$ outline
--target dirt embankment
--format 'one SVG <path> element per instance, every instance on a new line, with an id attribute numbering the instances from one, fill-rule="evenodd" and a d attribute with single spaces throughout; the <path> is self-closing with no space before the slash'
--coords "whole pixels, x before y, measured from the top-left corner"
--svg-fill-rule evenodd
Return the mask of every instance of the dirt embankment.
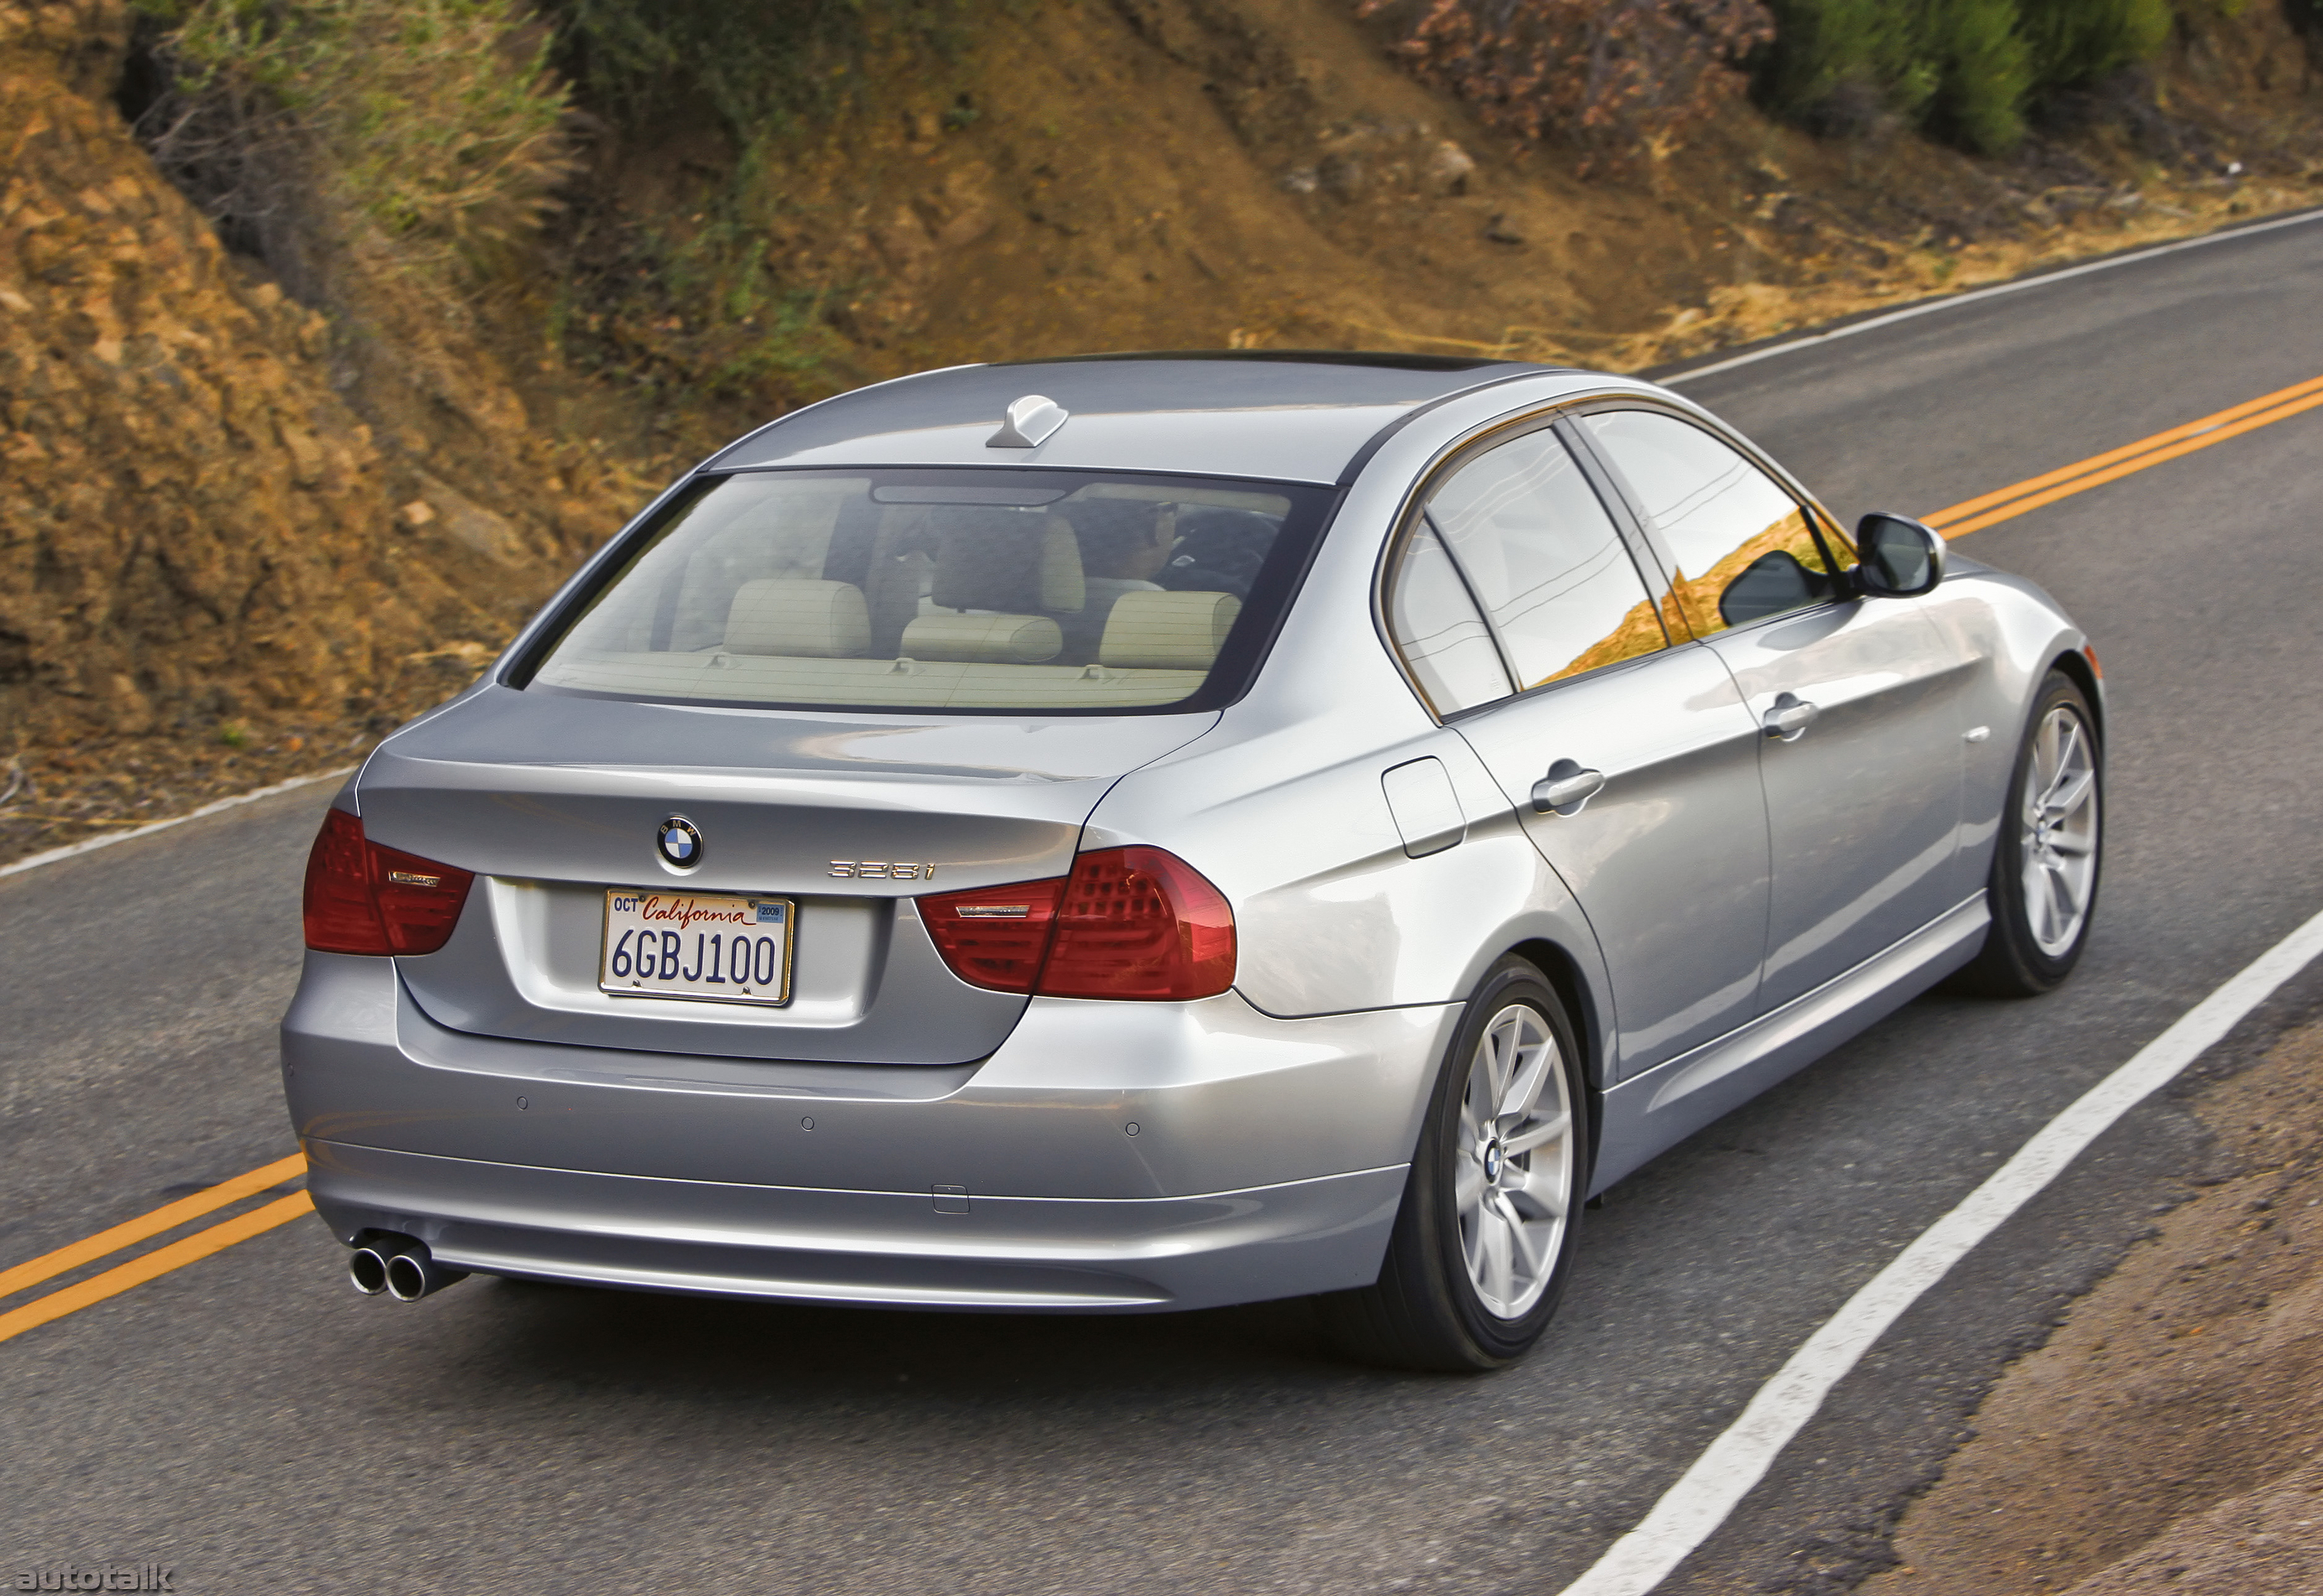
<path id="1" fill-rule="evenodd" d="M 10 1 L 0 6 L 0 850 L 11 852 L 174 811 L 317 762 L 326 763 L 464 682 L 571 562 L 636 496 L 629 475 L 533 431 L 522 403 L 476 350 L 427 325 L 424 298 L 378 297 L 367 325 L 353 330 L 291 300 L 249 261 L 234 257 L 139 148 L 112 100 L 130 21 L 123 0 Z M 390 372 L 405 390 L 399 408 L 350 403 L 350 378 Z"/>
<path id="2" fill-rule="evenodd" d="M 2323 1025 L 2292 1032 L 2262 1063 L 2205 1091 L 2195 1105 L 2238 1172 L 2158 1220 L 2154 1235 L 2075 1308 L 2047 1345 L 2013 1367 L 1974 1418 L 1976 1437 L 1949 1462 L 1940 1483 L 1905 1516 L 1896 1543 L 1904 1565 L 1864 1583 L 1865 1596 L 2297 1596 L 2323 1591 Z"/>
<path id="3" fill-rule="evenodd" d="M 708 111 L 675 109 L 650 126 L 576 123 L 580 177 L 562 217 L 482 281 L 429 280 L 355 234 L 309 230 L 293 272 L 233 252 L 133 141 L 116 97 L 129 42 L 129 0 L 0 0 L 0 858 L 79 839 L 299 770 L 343 763 L 391 724 L 466 681 L 560 577 L 686 459 L 767 415 L 856 382 L 955 362 L 1110 348 L 1324 344 L 1485 353 L 1634 368 L 1871 306 L 2322 198 L 2323 81 L 2271 0 L 2180 42 L 2153 96 L 2095 96 L 2016 159 L 1980 163 L 1892 130 L 1832 145 L 1767 122 L 1739 101 L 1677 152 L 1584 183 L 1556 149 L 1517 150 L 1402 73 L 1344 0 L 1062 0 L 995 8 L 955 57 L 900 50 L 866 61 L 853 106 L 747 153 Z"/>
<path id="4" fill-rule="evenodd" d="M 1907 298 L 2323 198 L 2323 78 L 2278 9 L 2260 4 L 2181 44 L 2166 66 L 2165 113 L 2125 85 L 2052 108 L 2051 130 L 2007 161 L 1977 161 L 1889 127 L 1851 142 L 1823 143 L 1736 103 L 1671 152 L 1584 182 L 1568 151 L 1515 148 L 1406 75 L 1339 0 L 1083 0 L 1005 12 L 980 25 L 973 54 L 950 67 L 884 69 L 867 97 L 880 112 L 838 120 L 797 139 L 754 202 L 785 280 L 821 291 L 855 371 L 879 376 L 949 362 L 1106 348 L 1358 346 L 1539 358 L 1632 370 Z M 721 153 L 715 128 L 677 125 L 596 147 L 594 190 L 676 238 L 715 228 Z M 702 369 L 724 329 L 695 307 L 607 296 L 577 341 L 630 371 Z"/>

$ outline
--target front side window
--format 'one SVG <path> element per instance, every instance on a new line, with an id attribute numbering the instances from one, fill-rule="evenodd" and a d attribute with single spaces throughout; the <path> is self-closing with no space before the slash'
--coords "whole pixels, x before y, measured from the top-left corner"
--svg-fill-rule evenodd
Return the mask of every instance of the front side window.
<path id="1" fill-rule="evenodd" d="M 1619 472 L 1648 518 L 1660 555 L 1671 566 L 1671 602 L 1684 626 L 1698 637 L 1827 600 L 1835 590 L 1830 566 L 1805 509 L 1792 495 L 1728 445 L 1688 422 L 1656 411 L 1617 410 L 1592 413 L 1583 419 L 1598 446 Z"/>
<path id="2" fill-rule="evenodd" d="M 1241 692 L 1289 599 L 1328 502 L 1325 491 L 1292 486 L 996 469 L 748 472 L 702 480 L 675 500 L 546 645 L 524 685 L 543 690 L 660 701 L 827 708 L 1063 712 L 1209 707 Z"/>

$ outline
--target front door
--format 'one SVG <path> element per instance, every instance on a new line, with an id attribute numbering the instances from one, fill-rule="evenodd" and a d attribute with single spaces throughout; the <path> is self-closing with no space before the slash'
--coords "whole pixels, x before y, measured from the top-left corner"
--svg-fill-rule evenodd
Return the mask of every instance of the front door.
<path id="1" fill-rule="evenodd" d="M 1955 905 L 1975 885 L 1961 879 L 1962 693 L 1968 665 L 1913 599 L 1844 598 L 1832 571 L 1852 561 L 1837 531 L 1732 446 L 1689 421 L 1664 412 L 1618 408 L 1588 414 L 1581 424 L 1644 518 L 1655 556 L 1666 566 L 1674 619 L 1723 659 L 1761 732 L 1760 758 L 1772 852 L 1771 900 L 1760 1005 L 1771 1010 L 1845 971 Z"/>
<path id="2" fill-rule="evenodd" d="M 1390 592 L 1390 627 L 1429 696 L 1489 767 L 1531 838 L 1582 906 L 1596 933 L 1613 988 L 1618 1074 L 1647 1069 L 1746 1022 L 1754 1013 L 1768 901 L 1768 847 L 1757 765 L 1759 731 L 1722 661 L 1701 646 L 1673 647 L 1626 539 L 1556 433 L 1543 426 L 1483 446 L 1440 482 L 1403 548 Z"/>

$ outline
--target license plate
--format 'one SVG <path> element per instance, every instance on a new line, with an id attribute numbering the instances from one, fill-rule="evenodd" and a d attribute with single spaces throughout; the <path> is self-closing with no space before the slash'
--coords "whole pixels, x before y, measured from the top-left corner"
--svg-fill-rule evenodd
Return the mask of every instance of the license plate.
<path id="1" fill-rule="evenodd" d="M 785 1004 L 790 995 L 795 903 L 785 898 L 617 889 L 606 892 L 600 989 L 615 996 L 656 996 L 771 1005 Z"/>

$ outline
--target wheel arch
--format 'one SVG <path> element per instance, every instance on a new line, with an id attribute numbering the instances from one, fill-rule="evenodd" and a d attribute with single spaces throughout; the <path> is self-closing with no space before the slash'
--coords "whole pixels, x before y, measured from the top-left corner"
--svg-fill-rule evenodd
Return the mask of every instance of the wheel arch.
<path id="1" fill-rule="evenodd" d="M 1594 1169 L 1602 1126 L 1603 1095 L 1610 1082 L 1611 1062 L 1606 1024 L 1580 962 L 1562 945 L 1547 938 L 1532 937 L 1510 947 L 1508 955 L 1522 959 L 1538 969 L 1558 997 L 1578 1032 L 1584 1056 L 1584 1080 L 1592 1098 L 1585 1154 L 1588 1169 Z"/>
<path id="2" fill-rule="evenodd" d="M 2050 662 L 2048 668 L 2067 675 L 2081 692 L 2095 721 L 2098 745 L 2101 750 L 2107 734 L 2103 693 L 2099 679 L 2084 649 L 2067 647 Z"/>

